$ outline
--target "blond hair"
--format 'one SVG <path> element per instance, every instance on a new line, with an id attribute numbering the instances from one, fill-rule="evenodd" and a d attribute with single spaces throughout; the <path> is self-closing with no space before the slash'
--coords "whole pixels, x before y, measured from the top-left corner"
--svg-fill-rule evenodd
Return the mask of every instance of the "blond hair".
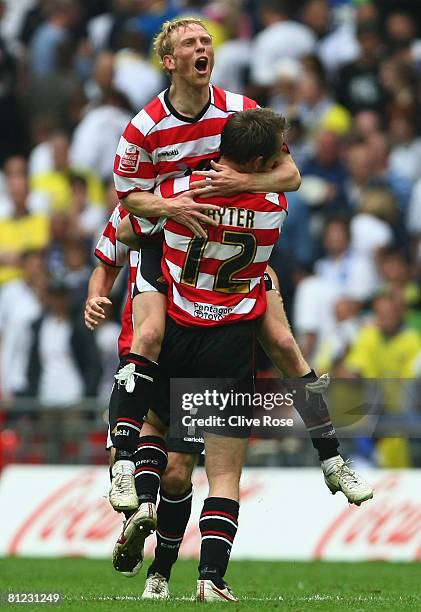
<path id="1" fill-rule="evenodd" d="M 164 56 L 173 54 L 174 46 L 172 34 L 180 28 L 185 28 L 194 25 L 199 25 L 210 35 L 202 19 L 195 17 L 185 17 L 183 18 L 178 18 L 165 22 L 162 26 L 160 31 L 153 40 L 153 47 L 160 60 L 161 65 L 163 65 L 163 60 Z"/>

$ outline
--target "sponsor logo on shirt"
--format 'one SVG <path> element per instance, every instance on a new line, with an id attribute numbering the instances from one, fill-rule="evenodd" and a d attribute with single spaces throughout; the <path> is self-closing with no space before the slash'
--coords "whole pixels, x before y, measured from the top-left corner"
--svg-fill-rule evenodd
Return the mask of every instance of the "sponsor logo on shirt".
<path id="1" fill-rule="evenodd" d="M 120 170 L 126 173 L 133 173 L 137 172 L 139 166 L 140 158 L 140 149 L 136 145 L 130 144 L 126 148 L 123 155 L 120 160 L 119 166 L 119 170 Z"/>
<path id="2" fill-rule="evenodd" d="M 177 149 L 170 149 L 172 150 L 164 151 L 158 153 L 158 158 L 165 157 L 171 157 L 176 156 L 179 154 L 179 150 Z"/>

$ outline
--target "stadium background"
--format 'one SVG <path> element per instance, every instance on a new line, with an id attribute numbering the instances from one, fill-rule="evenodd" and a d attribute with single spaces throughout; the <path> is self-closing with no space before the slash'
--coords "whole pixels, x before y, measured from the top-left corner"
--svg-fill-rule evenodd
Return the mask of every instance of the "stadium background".
<path id="1" fill-rule="evenodd" d="M 119 526 L 100 497 L 106 490 L 105 413 L 110 385 L 117 361 L 116 345 L 121 307 L 125 298 L 125 272 L 119 276 L 107 322 L 93 336 L 83 327 L 82 315 L 89 276 L 94 266 L 93 247 L 116 202 L 111 173 L 117 141 L 129 118 L 167 84 L 151 52 L 151 40 L 163 21 L 181 14 L 202 15 L 213 35 L 217 55 L 213 83 L 254 98 L 288 116 L 289 128 L 286 138 L 304 180 L 299 192 L 288 195 L 290 214 L 271 261 L 279 276 L 287 311 L 303 352 L 318 370 L 349 381 L 395 379 L 392 402 L 382 399 L 380 426 L 370 435 L 357 429 L 344 439 L 343 448 L 377 485 L 377 497 L 357 512 L 325 490 L 312 447 L 304 437 L 252 441 L 247 462 L 243 519 L 236 555 L 243 558 L 292 559 L 377 559 L 414 560 L 420 557 L 420 406 L 417 400 L 421 367 L 421 146 L 419 110 L 421 99 L 421 5 L 416 1 L 278 0 L 155 1 L 151 0 L 0 0 L 0 470 L 0 515 L 5 526 L 0 537 L 0 555 L 53 556 L 82 555 L 107 557 Z M 258 547 L 248 539 L 255 515 L 263 508 L 268 522 Z M 198 542 L 194 516 L 183 554 L 193 556 Z M 196 477 L 197 505 L 206 491 L 200 469 Z M 260 376 L 274 375 L 263 354 L 259 355 Z M 301 528 L 284 536 L 294 516 Z M 276 539 L 270 534 L 274 524 L 283 526 Z M 49 322 L 48 330 L 40 333 L 40 319 Z M 302 509 L 313 505 L 311 519 Z M 86 512 L 76 513 L 83 499 Z"/>

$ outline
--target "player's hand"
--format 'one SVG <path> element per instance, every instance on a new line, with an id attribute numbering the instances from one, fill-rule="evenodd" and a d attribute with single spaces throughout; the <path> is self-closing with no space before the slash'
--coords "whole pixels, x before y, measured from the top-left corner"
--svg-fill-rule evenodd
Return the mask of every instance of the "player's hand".
<path id="1" fill-rule="evenodd" d="M 214 205 L 194 202 L 194 198 L 198 195 L 196 191 L 188 191 L 170 200 L 166 215 L 190 229 L 195 236 L 206 239 L 207 235 L 206 230 L 202 227 L 201 223 L 211 225 L 216 227 L 218 223 L 216 220 L 206 214 L 209 211 L 219 211 L 221 207 Z"/>
<path id="2" fill-rule="evenodd" d="M 105 319 L 105 310 L 102 305 L 110 305 L 113 303 L 106 297 L 98 296 L 90 298 L 86 301 L 84 315 L 84 319 L 86 327 L 92 331 Z"/>
<path id="3" fill-rule="evenodd" d="M 212 170 L 206 171 L 194 171 L 192 175 L 204 177 L 204 180 L 193 182 L 191 186 L 195 191 L 197 197 L 206 198 L 216 196 L 221 196 L 226 197 L 247 191 L 247 175 L 239 172 L 227 166 L 211 161 Z"/>

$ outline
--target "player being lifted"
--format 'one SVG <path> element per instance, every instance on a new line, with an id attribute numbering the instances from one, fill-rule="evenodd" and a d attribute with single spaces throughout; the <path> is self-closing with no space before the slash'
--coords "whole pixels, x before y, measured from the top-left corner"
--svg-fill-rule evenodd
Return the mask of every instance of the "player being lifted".
<path id="1" fill-rule="evenodd" d="M 278 193 L 298 189 L 300 182 L 299 173 L 286 147 L 280 154 L 276 165 L 271 171 L 247 174 L 213 163 L 219 157 L 220 133 L 232 113 L 257 107 L 255 102 L 243 96 L 222 90 L 209 84 L 214 60 L 211 37 L 199 19 L 180 19 L 164 24 L 155 42 L 155 47 L 164 67 L 171 77 L 171 85 L 135 116 L 127 127 L 120 141 L 114 167 L 116 190 L 125 208 L 139 217 L 139 227 L 149 232 L 152 227 L 158 227 L 159 219 L 168 218 L 182 224 L 197 236 L 206 237 L 205 224 L 212 228 L 218 222 L 206 213 L 219 210 L 217 205 L 194 202 L 195 196 L 229 196 L 243 192 Z M 161 247 L 155 245 L 142 248 L 142 292 L 133 301 L 135 328 L 132 346 L 125 363 L 116 376 L 118 383 L 118 416 L 114 432 L 116 454 L 110 498 L 113 507 L 118 510 L 137 508 L 138 500 L 135 490 L 133 454 L 137 447 L 143 417 L 152 405 L 153 382 L 159 371 L 158 361 L 164 332 L 167 307 L 166 290 L 161 278 L 153 275 L 156 260 L 161 257 Z M 355 472 L 350 470 L 338 453 L 339 444 L 326 406 L 321 395 L 328 383 L 327 376 L 319 379 L 303 358 L 292 335 L 277 291 L 270 290 L 267 297 L 267 310 L 260 320 L 258 337 L 269 357 L 287 379 L 305 379 L 308 393 L 301 393 L 295 405 L 304 421 L 320 459 L 326 482 L 332 492 L 342 491 L 350 502 L 359 504 L 372 496 L 372 488 Z M 168 179 L 185 176 L 187 182 L 189 173 L 208 167 L 212 162 L 215 169 L 199 173 L 208 180 L 198 182 L 199 190 L 186 192 L 171 200 L 160 195 L 160 185 Z"/>

